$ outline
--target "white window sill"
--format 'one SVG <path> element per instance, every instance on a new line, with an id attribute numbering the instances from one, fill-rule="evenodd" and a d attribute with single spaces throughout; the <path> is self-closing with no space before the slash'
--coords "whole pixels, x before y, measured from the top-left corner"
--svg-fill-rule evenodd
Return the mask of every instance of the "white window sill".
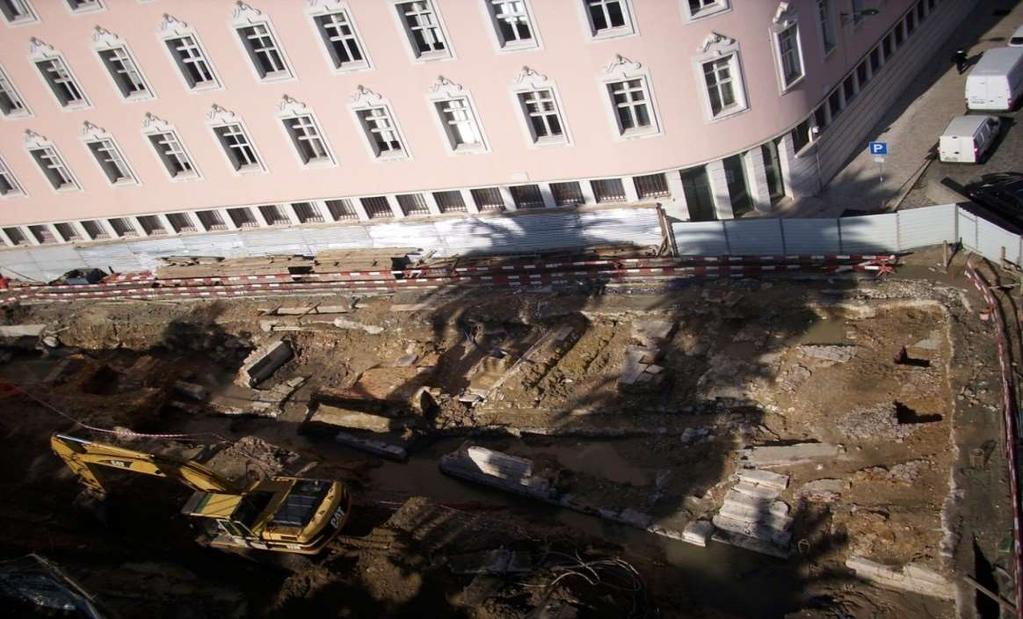
<path id="1" fill-rule="evenodd" d="M 134 179 L 121 179 L 111 183 L 110 182 L 111 186 L 117 187 L 137 185 L 137 181 Z"/>
<path id="2" fill-rule="evenodd" d="M 537 147 L 553 147 L 567 145 L 568 143 L 566 136 L 562 135 L 558 136 L 546 136 L 533 139 L 533 145 Z"/>
<path id="3" fill-rule="evenodd" d="M 245 175 L 261 174 L 265 172 L 262 166 L 258 164 L 249 164 L 235 169 L 236 174 Z"/>
<path id="4" fill-rule="evenodd" d="M 147 91 L 143 91 L 124 96 L 124 100 L 127 102 L 134 102 L 150 100 L 154 98 L 151 92 Z"/>
<path id="5" fill-rule="evenodd" d="M 304 163 L 303 162 L 303 169 L 322 169 L 335 167 L 334 161 L 328 157 L 322 157 L 324 158 L 312 159 Z"/>
<path id="6" fill-rule="evenodd" d="M 4 19 L 5 22 L 12 27 L 25 25 L 37 22 L 39 20 L 34 16 L 27 16 L 11 20 Z"/>
<path id="7" fill-rule="evenodd" d="M 71 103 L 62 104 L 61 109 L 65 111 L 75 111 L 80 110 L 87 109 L 91 107 L 88 102 L 83 100 Z"/>
<path id="8" fill-rule="evenodd" d="M 3 194 L 0 194 L 0 200 L 11 199 L 15 199 L 21 197 L 26 197 L 27 194 L 19 190 L 15 189 Z"/>
<path id="9" fill-rule="evenodd" d="M 460 155 L 464 154 L 468 155 L 477 154 L 482 154 L 487 152 L 486 147 L 481 144 L 463 145 L 465 144 L 456 146 L 451 150 L 452 154 Z"/>
<path id="10" fill-rule="evenodd" d="M 354 62 L 347 62 L 340 65 L 334 65 L 333 69 L 336 74 L 350 73 L 369 70 L 373 67 L 366 61 L 356 61 Z"/>
<path id="11" fill-rule="evenodd" d="M 450 59 L 451 55 L 448 50 L 436 51 L 422 51 L 416 50 L 415 52 L 417 61 L 422 62 L 445 60 Z"/>
<path id="12" fill-rule="evenodd" d="M 686 10 L 688 21 L 693 22 L 731 11 L 731 6 L 721 5 L 714 7 L 708 7 L 700 10 L 695 14 L 686 6 Z"/>
<path id="13" fill-rule="evenodd" d="M 53 189 L 58 193 L 66 193 L 79 191 L 81 189 L 77 185 L 71 184 L 67 184 L 69 185 L 64 185 Z"/>
<path id="14" fill-rule="evenodd" d="M 260 83 L 279 82 L 294 79 L 291 71 L 279 71 L 277 72 L 264 74 L 259 79 Z"/>
<path id="15" fill-rule="evenodd" d="M 660 130 L 655 126 L 652 125 L 648 127 L 636 128 L 625 130 L 620 130 L 619 137 L 622 139 L 634 139 L 652 137 L 660 135 Z"/>
<path id="16" fill-rule="evenodd" d="M 408 159 L 407 153 L 403 150 L 393 150 L 391 151 L 382 151 L 376 155 L 375 159 L 381 161 L 395 161 Z"/>
<path id="17" fill-rule="evenodd" d="M 197 180 L 201 177 L 195 172 L 194 171 L 185 173 L 185 172 L 170 176 L 170 180 L 173 182 L 183 182 L 188 181 Z"/>
<path id="18" fill-rule="evenodd" d="M 805 72 L 788 83 L 783 85 L 781 92 L 783 95 L 793 90 L 797 86 L 805 80 Z"/>
<path id="19" fill-rule="evenodd" d="M 609 28 L 592 32 L 592 40 L 601 40 L 624 37 L 635 35 L 635 29 L 630 25 L 620 26 L 621 27 Z"/>
<path id="20" fill-rule="evenodd" d="M 6 120 L 15 120 L 20 119 L 29 118 L 33 115 L 25 108 L 18 110 L 3 114 L 3 118 Z"/>
<path id="21" fill-rule="evenodd" d="M 750 108 L 747 106 L 734 105 L 734 106 L 722 110 L 715 115 L 713 113 L 710 121 L 715 122 L 725 120 L 748 111 Z"/>
<path id="22" fill-rule="evenodd" d="M 105 7 L 97 3 L 92 5 L 75 8 L 68 7 L 70 12 L 75 15 L 87 14 L 102 11 Z"/>
<path id="23" fill-rule="evenodd" d="M 520 40 L 515 41 L 501 42 L 499 50 L 501 52 L 511 52 L 531 50 L 538 48 L 539 46 L 535 38 L 530 39 Z"/>
<path id="24" fill-rule="evenodd" d="M 218 81 L 208 81 L 206 82 L 197 83 L 188 87 L 189 92 L 196 93 L 214 91 L 222 89 L 222 87 Z"/>

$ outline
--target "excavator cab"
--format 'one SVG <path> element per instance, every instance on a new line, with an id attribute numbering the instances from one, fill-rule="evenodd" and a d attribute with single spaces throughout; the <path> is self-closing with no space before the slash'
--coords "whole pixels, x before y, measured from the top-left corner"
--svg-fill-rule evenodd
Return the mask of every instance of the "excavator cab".
<path id="1" fill-rule="evenodd" d="M 279 476 L 255 481 L 243 488 L 222 478 L 201 463 L 55 434 L 51 439 L 51 447 L 88 488 L 102 497 L 104 490 L 100 478 L 95 474 L 94 467 L 109 467 L 125 471 L 175 479 L 195 490 L 182 509 L 182 513 L 210 524 L 211 545 L 218 547 L 268 550 L 305 554 L 317 554 L 346 524 L 351 508 L 351 496 L 340 481 Z"/>

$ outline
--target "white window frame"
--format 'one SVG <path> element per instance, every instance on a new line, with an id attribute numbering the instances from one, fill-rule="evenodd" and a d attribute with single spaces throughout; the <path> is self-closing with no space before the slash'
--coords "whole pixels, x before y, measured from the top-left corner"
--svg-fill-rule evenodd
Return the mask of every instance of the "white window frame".
<path id="1" fill-rule="evenodd" d="M 161 45 L 174 67 L 179 78 L 187 91 L 191 93 L 198 93 L 218 90 L 223 87 L 217 71 L 214 66 L 210 56 L 206 51 L 198 35 L 197 31 L 188 24 L 170 15 L 165 15 L 159 29 L 158 35 Z M 185 65 L 189 64 L 181 60 L 177 48 L 171 49 L 172 41 L 190 37 L 193 43 L 192 47 L 199 55 L 212 77 L 212 82 L 208 81 L 201 84 L 192 85 L 187 77 Z"/>
<path id="2" fill-rule="evenodd" d="M 337 165 L 333 150 L 327 140 L 326 136 L 318 119 L 311 109 L 305 104 L 285 95 L 279 107 L 278 116 L 281 128 L 284 132 L 300 166 L 304 168 L 316 168 L 333 167 Z M 292 129 L 286 125 L 286 121 L 303 118 L 308 119 L 311 126 L 325 153 L 324 157 L 313 160 L 307 162 L 303 160 L 303 156 L 295 142 L 298 138 L 292 135 Z"/>
<path id="3" fill-rule="evenodd" d="M 9 97 L 20 106 L 20 109 L 6 113 L 0 112 L 4 119 L 12 120 L 31 117 L 33 115 L 24 98 L 16 88 L 4 69 L 0 65 L 0 91 L 6 92 Z"/>
<path id="4" fill-rule="evenodd" d="M 0 200 L 28 196 L 22 185 L 14 174 L 10 167 L 2 157 L 0 157 L 0 177 L 5 178 L 8 184 L 12 186 L 12 189 L 6 193 L 0 193 Z"/>
<path id="5" fill-rule="evenodd" d="M 287 55 L 281 43 L 282 39 L 277 34 L 269 18 L 260 11 L 244 3 L 239 1 L 232 16 L 231 27 L 234 32 L 234 37 L 248 60 L 254 76 L 259 83 L 270 83 L 290 80 L 296 77 L 293 69 L 293 65 Z M 251 51 L 245 40 L 252 38 L 243 33 L 243 29 L 263 27 L 283 65 L 282 69 L 262 74 L 255 53 Z"/>
<path id="6" fill-rule="evenodd" d="M 621 37 L 631 36 L 639 34 L 637 23 L 635 18 L 632 0 L 571 0 L 576 2 L 582 13 L 582 17 L 590 40 L 602 40 Z M 605 5 L 612 2 L 616 2 L 620 4 L 625 22 L 622 26 L 612 27 L 598 30 L 592 19 L 590 9 L 590 2 L 599 2 Z"/>
<path id="7" fill-rule="evenodd" d="M 10 0 L 12 4 L 20 4 L 25 13 L 22 17 L 12 20 L 8 19 L 6 13 L 1 13 L 5 22 L 12 27 L 34 23 L 38 21 L 38 17 L 30 1 L 31 0 Z"/>
<path id="8" fill-rule="evenodd" d="M 186 147 L 175 127 L 162 119 L 151 114 L 147 114 L 144 120 L 142 133 L 148 147 L 171 182 L 182 182 L 201 179 L 202 175 L 192 155 Z M 153 136 L 170 134 L 191 168 L 190 172 L 174 175 L 169 170 L 160 153 L 150 139 Z"/>
<path id="9" fill-rule="evenodd" d="M 607 65 L 599 76 L 598 83 L 601 98 L 605 102 L 604 107 L 608 114 L 610 125 L 614 130 L 615 141 L 620 141 L 641 138 L 647 138 L 661 135 L 663 130 L 650 73 L 641 63 L 635 62 L 618 54 L 613 61 Z M 612 84 L 634 80 L 639 80 L 645 94 L 651 126 L 639 129 L 624 129 L 620 120 L 617 107 L 613 99 L 610 88 Z"/>
<path id="10" fill-rule="evenodd" d="M 408 142 L 395 115 L 389 100 L 381 95 L 360 85 L 355 94 L 349 100 L 349 108 L 359 132 L 363 137 L 363 142 L 373 161 L 391 161 L 411 159 L 412 155 Z M 361 112 L 383 109 L 391 126 L 388 130 L 395 134 L 401 146 L 400 150 L 379 151 L 369 132 L 373 131 L 362 121 Z"/>
<path id="11" fill-rule="evenodd" d="M 718 121 L 743 113 L 749 109 L 749 101 L 746 89 L 738 41 L 717 33 L 710 33 L 700 47 L 698 55 L 693 57 L 693 65 L 694 73 L 700 92 L 706 116 L 709 121 Z M 715 115 L 713 109 L 704 72 L 704 64 L 728 58 L 730 65 L 731 81 L 735 103 L 731 108 L 723 110 Z"/>
<path id="12" fill-rule="evenodd" d="M 406 44 L 406 48 L 413 62 L 418 63 L 447 60 L 455 58 L 455 53 L 448 30 L 445 26 L 445 22 L 434 0 L 388 0 L 392 15 Z M 428 6 L 436 21 L 437 28 L 440 32 L 444 46 L 444 50 L 419 51 L 415 45 L 413 35 L 407 22 L 401 5 L 411 3 L 422 3 Z"/>
<path id="13" fill-rule="evenodd" d="M 469 91 L 459 84 L 453 82 L 441 76 L 431 88 L 428 98 L 431 109 L 444 142 L 450 155 L 475 154 L 487 153 L 491 149 L 478 113 L 478 108 Z M 468 113 L 475 126 L 475 131 L 480 139 L 480 143 L 472 145 L 463 144 L 455 145 L 449 128 L 450 122 L 446 120 L 443 112 L 439 106 L 458 100 L 464 101 Z"/>
<path id="14" fill-rule="evenodd" d="M 307 10 L 310 24 L 317 38 L 320 42 L 320 48 L 331 71 L 338 74 L 369 70 L 373 66 L 365 44 L 365 40 L 360 32 L 348 3 L 341 0 L 310 0 L 310 5 Z M 339 65 L 334 50 L 325 38 L 317 19 L 322 17 L 343 14 L 348 26 L 352 33 L 351 37 L 355 42 L 362 56 L 362 60 L 345 62 Z"/>
<path id="15" fill-rule="evenodd" d="M 802 47 L 798 16 L 790 5 L 783 3 L 774 18 L 770 30 L 775 59 L 775 63 L 780 87 L 780 93 L 784 94 L 804 80 L 806 76 L 805 61 Z M 798 65 L 798 75 L 788 82 L 785 73 L 785 62 L 781 45 L 782 35 L 790 31 L 794 31 L 793 42 L 793 47 Z"/>
<path id="16" fill-rule="evenodd" d="M 555 84 L 547 75 L 539 73 L 528 67 L 524 67 L 512 83 L 511 92 L 521 125 L 529 145 L 534 148 L 570 145 L 572 140 L 565 115 L 561 97 Z M 541 91 L 548 91 L 551 95 L 562 132 L 561 136 L 537 136 L 526 107 L 520 96 Z"/>
<path id="17" fill-rule="evenodd" d="M 30 47 L 29 59 L 43 83 L 45 88 L 50 94 L 61 110 L 66 111 L 75 111 L 90 108 L 91 103 L 85 91 L 81 86 L 82 82 L 78 79 L 63 55 L 53 47 L 33 37 Z M 58 61 L 81 96 L 81 100 L 65 105 L 54 91 L 50 83 L 39 66 L 39 63 Z"/>
<path id="18" fill-rule="evenodd" d="M 726 12 L 731 10 L 731 0 L 700 0 L 706 5 L 695 13 L 693 12 L 688 0 L 680 0 L 680 6 L 682 10 L 684 18 L 688 21 L 694 21 L 706 18 Z"/>
<path id="19" fill-rule="evenodd" d="M 39 134 L 30 130 L 26 131 L 25 144 L 29 157 L 37 167 L 47 186 L 55 193 L 63 193 L 79 191 L 83 188 L 68 165 L 67 160 L 52 142 Z M 51 157 L 51 162 L 55 161 L 63 170 L 64 174 L 70 181 L 70 185 L 59 187 L 54 187 L 52 181 L 41 168 L 32 151 L 43 149 L 48 150 Z M 52 169 L 54 166 L 46 166 Z"/>
<path id="20" fill-rule="evenodd" d="M 104 29 L 97 27 L 93 36 L 93 48 L 104 72 L 108 75 L 116 91 L 124 101 L 133 102 L 151 99 L 156 97 L 149 80 L 145 76 L 141 68 L 123 38 Z M 137 92 L 130 94 L 123 93 L 116 77 L 112 74 L 112 70 L 102 56 L 103 52 L 120 51 L 131 66 L 143 88 L 142 92 Z"/>
<path id="21" fill-rule="evenodd" d="M 496 51 L 503 53 L 536 49 L 542 47 L 531 4 L 531 0 L 478 0 L 489 25 Z M 498 4 L 503 2 L 516 3 L 522 4 L 525 19 L 531 35 L 530 39 L 505 40 L 500 27 L 501 21 L 497 12 Z"/>
<path id="22" fill-rule="evenodd" d="M 246 125 L 238 115 L 215 104 L 208 115 L 207 124 L 210 130 L 211 135 L 225 158 L 231 171 L 237 175 L 263 174 L 268 171 Z M 215 130 L 230 127 L 237 127 L 256 162 L 237 166 L 228 151 L 230 146 L 223 143 L 220 134 Z"/>
<path id="23" fill-rule="evenodd" d="M 862 25 L 864 16 L 862 12 L 864 8 L 863 4 L 863 0 L 851 0 L 850 5 L 850 20 L 853 26 L 857 28 Z"/>
<path id="24" fill-rule="evenodd" d="M 125 157 L 123 151 L 110 133 L 91 123 L 85 121 L 81 135 L 83 144 L 105 179 L 113 186 L 139 185 L 139 179 Z M 107 152 L 112 153 L 111 157 L 117 160 L 116 166 L 126 173 L 127 177 L 116 181 L 111 181 L 103 167 L 97 159 L 97 155 L 90 145 L 104 142 L 108 145 Z"/>
<path id="25" fill-rule="evenodd" d="M 835 25 L 835 17 L 833 7 L 833 0 L 816 0 L 813 8 L 817 24 L 817 28 L 822 47 L 823 57 L 828 58 L 838 47 L 837 32 Z M 831 48 L 828 47 L 829 35 L 830 35 Z M 821 12 L 821 6 L 825 9 L 824 13 Z"/>
<path id="26" fill-rule="evenodd" d="M 87 0 L 88 4 L 84 6 L 73 6 L 73 0 L 59 0 L 67 9 L 71 14 L 78 15 L 92 13 L 104 10 L 106 9 L 101 0 Z"/>

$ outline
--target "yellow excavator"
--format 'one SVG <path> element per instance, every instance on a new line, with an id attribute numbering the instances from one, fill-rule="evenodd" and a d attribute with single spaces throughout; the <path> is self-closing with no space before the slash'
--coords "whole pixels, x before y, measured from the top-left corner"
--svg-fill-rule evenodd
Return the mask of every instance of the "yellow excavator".
<path id="1" fill-rule="evenodd" d="M 328 544 L 347 522 L 351 507 L 351 498 L 345 486 L 339 481 L 278 476 L 245 484 L 236 484 L 226 480 L 201 463 L 58 434 L 51 436 L 51 446 L 88 489 L 101 499 L 106 493 L 96 473 L 95 467 L 106 467 L 176 480 L 195 490 L 182 509 L 182 513 L 208 523 L 212 546 L 235 549 L 257 549 L 303 554 L 316 554 Z"/>

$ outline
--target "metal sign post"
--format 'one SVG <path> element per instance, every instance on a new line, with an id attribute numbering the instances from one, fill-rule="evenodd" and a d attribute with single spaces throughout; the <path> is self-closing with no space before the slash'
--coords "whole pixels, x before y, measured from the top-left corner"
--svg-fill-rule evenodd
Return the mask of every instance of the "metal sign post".
<path id="1" fill-rule="evenodd" d="M 887 142 L 872 141 L 868 143 L 868 152 L 874 156 L 874 160 L 879 164 L 879 183 L 884 183 L 884 166 L 885 158 L 889 153 L 888 145 Z"/>

